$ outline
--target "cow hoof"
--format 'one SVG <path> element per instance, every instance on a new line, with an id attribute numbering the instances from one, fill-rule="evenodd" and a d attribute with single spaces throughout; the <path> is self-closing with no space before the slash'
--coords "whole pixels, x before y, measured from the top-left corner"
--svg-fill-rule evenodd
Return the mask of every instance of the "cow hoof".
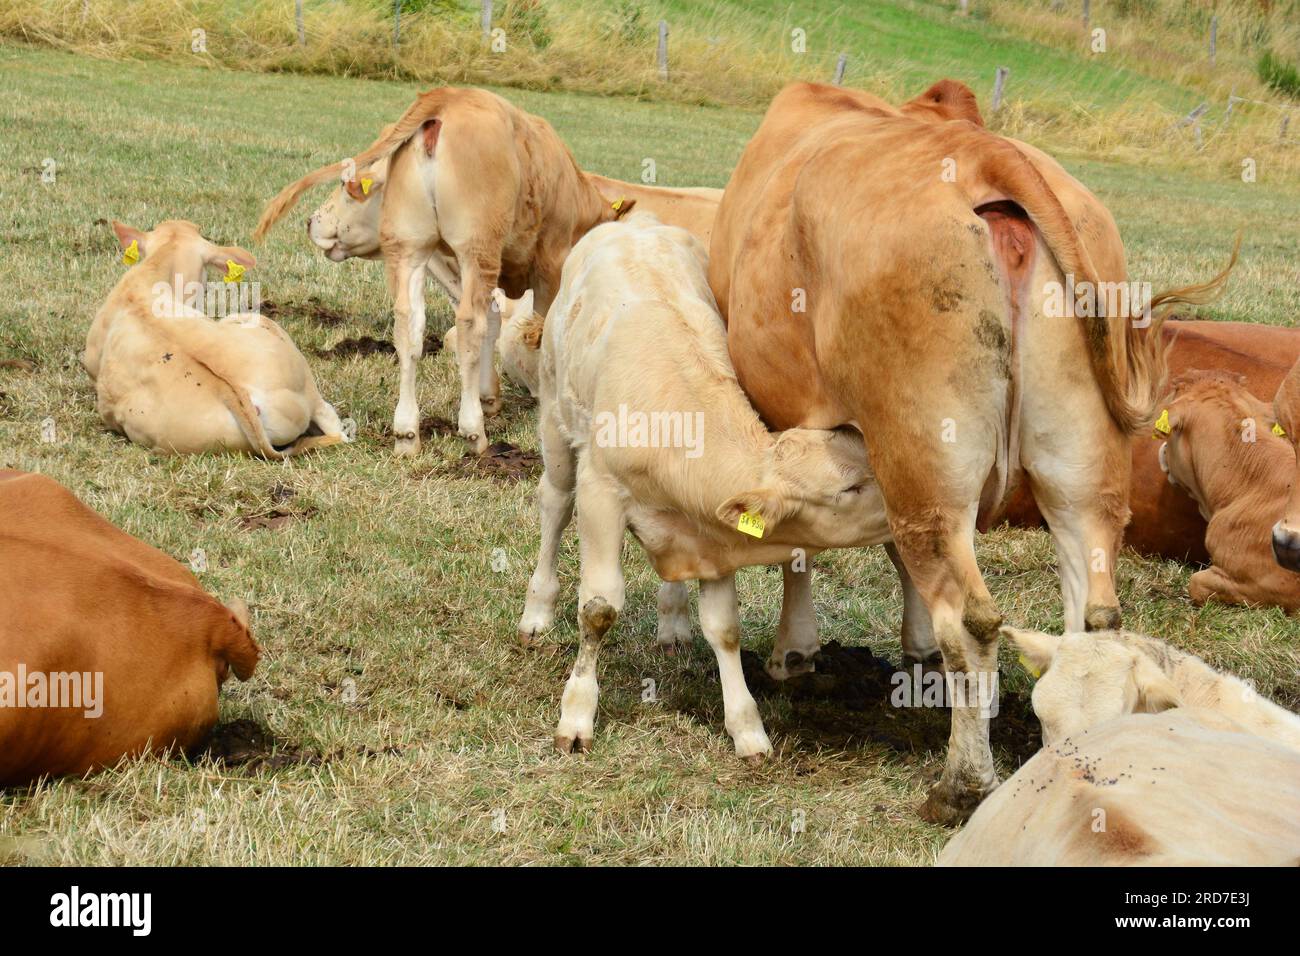
<path id="1" fill-rule="evenodd" d="M 742 757 L 743 762 L 752 768 L 758 768 L 765 764 L 770 753 L 765 753 L 761 752 Z"/>
<path id="2" fill-rule="evenodd" d="M 502 407 L 502 403 L 499 397 L 493 398 L 481 398 L 481 405 L 484 416 L 489 418 L 498 416 Z"/>
<path id="3" fill-rule="evenodd" d="M 815 672 L 815 655 L 806 655 L 797 651 L 786 651 L 783 660 L 779 660 L 775 657 L 769 658 L 765 666 L 765 670 L 774 680 L 783 681 L 802 675 Z"/>
<path id="4" fill-rule="evenodd" d="M 592 745 L 592 738 L 573 737 L 557 734 L 554 739 L 554 747 L 557 752 L 566 755 L 575 753 L 584 754 L 590 752 Z"/>
<path id="5" fill-rule="evenodd" d="M 394 453 L 400 457 L 414 457 L 420 453 L 421 443 L 418 434 L 409 433 L 399 433 L 395 436 Z"/>
<path id="6" fill-rule="evenodd" d="M 1118 607 L 1110 607 L 1093 605 L 1086 608 L 1085 613 L 1085 628 L 1086 632 L 1120 630 L 1122 626 L 1121 612 Z"/>
<path id="7" fill-rule="evenodd" d="M 902 670 L 907 673 L 912 673 L 914 667 L 921 666 L 923 676 L 933 673 L 944 674 L 945 670 L 941 652 L 935 651 L 923 659 L 909 654 L 904 654 L 902 660 Z"/>
<path id="8" fill-rule="evenodd" d="M 488 443 L 485 435 L 476 433 L 467 434 L 462 431 L 461 435 L 465 440 L 471 451 L 477 456 L 481 456 L 487 451 Z"/>
<path id="9" fill-rule="evenodd" d="M 957 826 L 967 821 L 983 800 L 997 786 L 996 782 L 986 789 L 955 789 L 941 781 L 929 793 L 926 800 L 918 809 L 919 816 L 928 823 L 943 826 Z"/>

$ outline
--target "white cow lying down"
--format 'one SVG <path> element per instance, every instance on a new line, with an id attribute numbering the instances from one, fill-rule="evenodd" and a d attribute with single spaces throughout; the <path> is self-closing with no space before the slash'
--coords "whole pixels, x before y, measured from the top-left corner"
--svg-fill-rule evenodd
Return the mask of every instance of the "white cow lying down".
<path id="1" fill-rule="evenodd" d="M 170 219 L 145 232 L 114 221 L 113 228 L 128 259 L 137 261 L 117 283 L 91 325 L 82 362 L 96 384 L 99 413 L 107 426 L 157 453 L 243 452 L 278 459 L 346 440 L 334 408 L 322 399 L 306 360 L 277 322 L 256 314 L 236 314 L 215 322 L 192 305 L 193 292 L 203 286 L 206 268 L 252 268 L 257 260 L 240 247 L 219 247 L 202 237 L 194 223 Z"/>
<path id="2" fill-rule="evenodd" d="M 938 857 L 938 865 L 1300 865 L 1300 718 L 1259 696 L 1240 679 L 1218 673 L 1197 658 L 1152 638 L 1119 630 L 1059 637 L 1004 627 L 1003 634 L 1017 644 L 1029 666 L 1044 672 L 1033 692 L 1033 706 L 1043 725 L 1045 747 L 989 796 Z"/>
<path id="3" fill-rule="evenodd" d="M 815 550 L 882 543 L 890 539 L 883 504 L 870 473 L 863 441 L 858 433 L 793 429 L 775 436 L 766 429 L 739 387 L 728 355 L 725 330 L 707 282 L 705 250 L 696 238 L 645 213 L 596 227 L 575 245 L 563 267 L 559 291 L 545 320 L 540 368 L 539 427 L 545 470 L 540 482 L 541 546 L 520 625 L 521 634 L 534 635 L 552 623 L 559 586 L 555 571 L 557 543 L 577 504 L 581 560 L 578 657 L 565 689 L 555 743 L 562 752 L 591 747 L 597 701 L 596 661 L 601 640 L 624 605 L 620 551 L 625 530 L 632 530 L 662 578 L 669 583 L 700 579 L 700 626 L 718 658 L 727 728 L 741 757 L 757 759 L 772 749 L 741 671 L 735 570 L 743 566 L 789 562 L 794 548 Z M 763 534 L 760 539 L 737 530 L 742 515 Z M 679 584 L 667 593 L 685 597 Z"/>

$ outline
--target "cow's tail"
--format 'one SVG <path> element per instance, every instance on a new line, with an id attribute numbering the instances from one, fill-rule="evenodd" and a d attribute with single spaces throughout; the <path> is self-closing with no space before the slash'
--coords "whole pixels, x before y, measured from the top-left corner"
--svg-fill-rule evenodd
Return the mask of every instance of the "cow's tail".
<path id="1" fill-rule="evenodd" d="M 977 159 L 980 178 L 995 192 L 1018 203 L 1030 217 L 1065 274 L 1073 275 L 1076 294 L 1083 296 L 1091 290 L 1091 301 L 1076 310 L 1086 324 L 1085 338 L 1091 364 L 1112 418 L 1126 433 L 1137 434 L 1150 424 L 1167 375 L 1166 355 L 1160 331 L 1165 310 L 1151 314 L 1150 322 L 1105 315 L 1097 271 L 1075 228 L 1058 197 L 1032 163 L 1011 143 L 990 137 L 981 137 Z"/>
<path id="2" fill-rule="evenodd" d="M 442 90 L 434 90 L 423 94 L 402 115 L 396 122 L 384 128 L 380 136 L 366 149 L 351 159 L 352 169 L 361 170 L 379 160 L 388 158 L 428 121 L 438 118 L 447 103 Z M 261 241 L 272 226 L 293 208 L 302 194 L 314 186 L 333 180 L 339 180 L 348 165 L 348 159 L 316 169 L 282 189 L 266 206 L 253 233 L 253 239 Z"/>

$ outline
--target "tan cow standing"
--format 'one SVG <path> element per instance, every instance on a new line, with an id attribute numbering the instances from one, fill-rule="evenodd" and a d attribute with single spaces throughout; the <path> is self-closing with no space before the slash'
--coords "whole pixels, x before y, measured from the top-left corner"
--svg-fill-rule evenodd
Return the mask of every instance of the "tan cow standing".
<path id="1" fill-rule="evenodd" d="M 78 774 L 112 765 L 125 756 L 194 748 L 202 742 L 218 718 L 218 691 L 232 670 L 241 681 L 252 676 L 260 653 L 247 628 L 247 608 L 239 601 L 227 607 L 202 589 L 193 575 L 173 559 L 114 527 L 59 484 L 41 475 L 0 470 L 0 700 L 0 786 L 21 785 L 44 775 Z M 39 703 L 34 696 L 42 684 L 46 689 Z"/>
<path id="2" fill-rule="evenodd" d="M 276 460 L 346 440 L 336 412 L 321 396 L 304 357 L 278 323 L 257 314 L 235 314 L 215 322 L 193 306 L 188 289 L 201 288 L 207 268 L 254 267 L 256 260 L 240 247 L 219 247 L 202 237 L 194 223 L 171 219 L 146 232 L 115 222 L 112 227 L 128 257 L 138 260 L 118 282 L 91 324 L 82 361 L 96 386 L 98 411 L 106 425 L 156 453 L 244 452 Z"/>
<path id="3" fill-rule="evenodd" d="M 1300 865 L 1300 717 L 1259 696 L 1252 687 L 1157 639 L 1122 631 L 1054 636 L 1006 627 L 1002 633 L 1018 646 L 1028 667 L 1042 675 L 1033 690 L 1033 707 L 1043 726 L 1044 747 L 980 806 L 964 829 L 949 842 L 938 858 L 939 865 L 961 866 L 1054 865 Z"/>
<path id="4" fill-rule="evenodd" d="M 1147 323 L 1140 303 L 1127 303 L 1132 315 L 1107 317 L 1101 282 L 1126 282 L 1122 243 L 1106 209 L 1047 156 L 982 130 L 968 89 L 946 80 L 899 110 L 865 93 L 814 84 L 795 83 L 776 97 L 727 186 L 713 233 L 709 279 L 728 326 L 730 350 L 739 381 L 772 428 L 853 426 L 862 432 L 885 500 L 895 545 L 926 607 L 948 671 L 987 684 L 995 669 L 999 615 L 974 559 L 973 531 L 996 518 L 1023 467 L 1057 542 L 1067 627 L 1112 627 L 1119 621 L 1112 569 L 1128 512 L 1129 435 L 1148 424 L 1165 369 L 1157 316 Z M 987 710 L 955 706 L 946 768 L 921 812 L 931 821 L 950 822 L 966 817 L 997 782 L 988 740 Z M 1152 298 L 1150 307 L 1206 296 L 1215 285 Z"/>
<path id="5" fill-rule="evenodd" d="M 700 579 L 699 615 L 703 634 L 715 651 L 721 676 L 726 724 L 739 756 L 757 760 L 771 748 L 740 666 L 738 614 L 734 572 L 742 566 L 790 562 L 794 550 L 879 544 L 889 537 L 882 503 L 870 475 L 861 441 L 847 432 L 791 429 L 774 436 L 763 425 L 737 385 L 726 351 L 725 333 L 707 284 L 705 250 L 691 235 L 642 213 L 595 228 L 576 244 L 563 269 L 561 287 L 545 321 L 540 371 L 539 433 L 545 468 L 538 490 L 542 544 L 518 630 L 529 637 L 551 625 L 559 586 L 555 568 L 559 540 L 576 507 L 581 556 L 578 657 L 566 687 L 554 743 L 562 753 L 591 747 L 597 699 L 596 665 L 601 640 L 623 608 L 622 542 L 631 529 L 665 582 L 660 607 L 668 621 L 682 620 L 683 581 Z"/>
<path id="6" fill-rule="evenodd" d="M 1272 529 L 1272 543 L 1275 559 L 1284 568 L 1292 572 L 1300 573 L 1300 362 L 1296 362 L 1278 390 L 1274 402 L 1274 415 L 1278 424 L 1291 444 L 1296 458 L 1291 476 L 1290 493 L 1281 518 Z"/>
<path id="7" fill-rule="evenodd" d="M 1279 564 L 1276 527 L 1285 510 L 1295 466 L 1295 452 L 1289 440 L 1275 433 L 1274 407 L 1249 393 L 1244 377 L 1220 371 L 1193 371 L 1175 380 L 1168 405 L 1156 425 L 1156 437 L 1164 436 L 1158 458 L 1171 483 L 1191 497 L 1208 523 L 1205 540 L 1213 565 L 1192 575 L 1188 592 L 1197 606 L 1211 600 L 1225 603 L 1300 609 L 1300 576 Z"/>

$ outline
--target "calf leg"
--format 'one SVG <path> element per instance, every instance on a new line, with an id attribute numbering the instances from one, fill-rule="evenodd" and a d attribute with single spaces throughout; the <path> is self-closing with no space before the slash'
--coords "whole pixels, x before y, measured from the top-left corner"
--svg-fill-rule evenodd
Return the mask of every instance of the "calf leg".
<path id="1" fill-rule="evenodd" d="M 716 581 L 700 581 L 699 607 L 701 627 L 717 658 L 722 689 L 726 729 L 733 739 L 737 755 L 751 762 L 761 761 L 772 749 L 762 724 L 756 704 L 746 684 L 741 663 L 739 643 L 740 630 L 734 573 Z"/>
<path id="2" fill-rule="evenodd" d="M 388 260 L 388 281 L 394 300 L 394 342 L 399 364 L 399 398 L 393 421 L 395 452 L 403 456 L 413 456 L 420 451 L 418 393 L 418 364 L 422 354 L 426 320 L 424 294 L 426 258 L 412 253 Z"/>
<path id="3" fill-rule="evenodd" d="M 912 665 L 921 664 L 925 672 L 942 667 L 942 655 L 935 637 L 928 609 L 912 581 L 895 545 L 885 544 L 886 553 L 898 573 L 903 596 L 903 604 L 901 633 L 902 661 L 904 669 L 910 672 Z"/>
<path id="4" fill-rule="evenodd" d="M 685 582 L 662 582 L 658 593 L 657 608 L 658 612 L 656 648 L 670 655 L 675 654 L 677 645 L 687 645 L 691 643 L 692 637 L 689 613 L 689 593 Z"/>
<path id="5" fill-rule="evenodd" d="M 461 392 L 458 420 L 458 433 L 464 437 L 477 454 L 482 454 L 487 448 L 483 409 L 480 398 L 482 385 L 481 374 L 483 351 L 487 328 L 487 315 L 491 291 L 495 286 L 500 263 L 480 266 L 472 261 L 461 261 L 461 268 L 464 281 L 463 294 L 456 311 L 457 345 Z"/>
<path id="6" fill-rule="evenodd" d="M 770 657 L 765 666 L 767 673 L 776 680 L 783 680 L 815 671 L 813 658 L 821 649 L 812 594 L 812 569 L 808 565 L 801 571 L 794 570 L 793 561 L 782 564 L 783 580 L 783 599 L 777 635 Z"/>
<path id="7" fill-rule="evenodd" d="M 575 476 L 575 461 L 573 452 L 560 431 L 552 410 L 552 403 L 544 400 L 539 416 L 539 432 L 544 468 L 537 492 L 541 537 L 536 567 L 530 579 L 526 603 L 516 632 L 523 644 L 530 644 L 553 623 L 555 603 L 560 589 L 556 568 L 560 540 L 573 515 Z"/>
<path id="8" fill-rule="evenodd" d="M 598 697 L 596 669 L 601 641 L 621 611 L 624 601 L 624 582 L 621 567 L 621 548 L 626 519 L 616 493 L 605 485 L 603 480 L 585 472 L 580 475 L 578 483 L 578 524 L 582 570 L 579 591 L 579 653 L 562 697 L 561 716 L 553 739 L 559 752 L 588 751 L 592 744 Z"/>
<path id="9" fill-rule="evenodd" d="M 501 326 L 501 315 L 495 301 L 490 299 L 486 315 L 486 328 L 480 352 L 479 379 L 479 395 L 484 414 L 489 417 L 497 415 L 500 409 L 500 382 L 496 365 L 496 348 Z"/>

